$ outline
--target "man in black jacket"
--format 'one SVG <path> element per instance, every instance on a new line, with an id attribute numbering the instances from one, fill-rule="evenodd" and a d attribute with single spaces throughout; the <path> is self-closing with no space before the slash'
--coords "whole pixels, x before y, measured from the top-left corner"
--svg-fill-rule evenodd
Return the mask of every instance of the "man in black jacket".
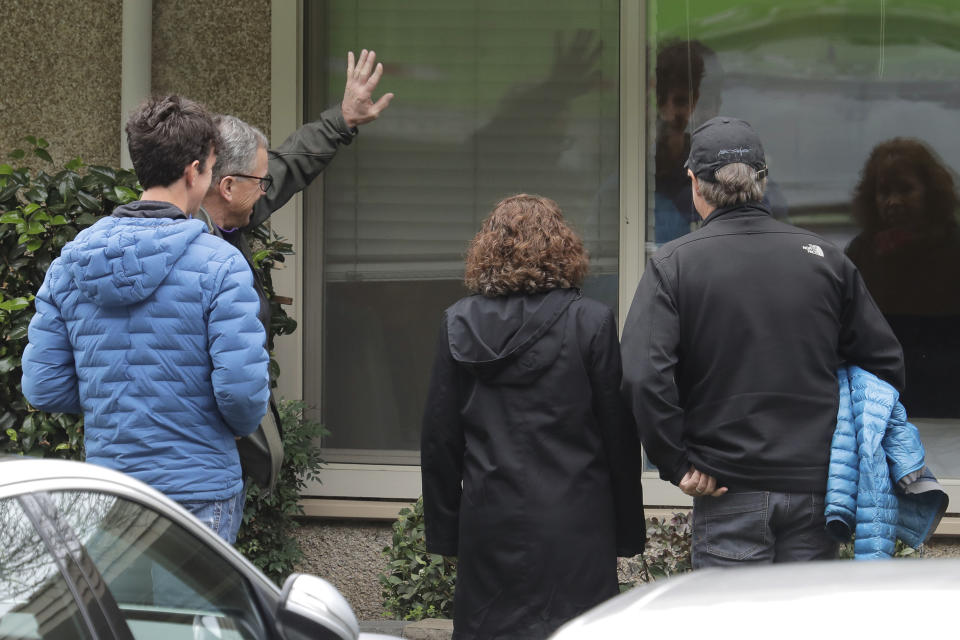
<path id="1" fill-rule="evenodd" d="M 836 555 L 836 544 L 825 533 L 823 507 L 832 434 L 836 425 L 838 405 L 837 368 L 843 363 L 856 364 L 901 389 L 905 381 L 901 347 L 868 292 L 858 272 L 841 250 L 814 234 L 774 220 L 762 202 L 767 171 L 762 144 L 753 129 L 744 121 L 718 116 L 694 131 L 687 165 L 695 207 L 704 222 L 699 230 L 665 244 L 649 261 L 639 285 L 622 336 L 624 394 L 636 420 L 646 452 L 661 474 L 694 498 L 693 567 L 728 565 L 739 561 L 774 562 L 829 558 Z"/>

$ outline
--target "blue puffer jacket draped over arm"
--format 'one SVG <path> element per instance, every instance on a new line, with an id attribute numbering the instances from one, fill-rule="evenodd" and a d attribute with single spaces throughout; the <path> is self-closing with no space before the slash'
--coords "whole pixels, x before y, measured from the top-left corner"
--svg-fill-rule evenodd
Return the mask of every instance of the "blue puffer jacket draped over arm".
<path id="1" fill-rule="evenodd" d="M 257 317 L 259 303 L 249 267 L 237 249 L 208 233 L 200 220 L 107 217 L 80 233 L 51 265 L 36 299 L 36 313 L 29 326 L 29 343 L 23 354 L 22 392 L 35 407 L 49 411 L 85 414 L 86 461 L 126 472 L 179 501 L 219 500 L 233 496 L 243 487 L 235 437 L 252 433 L 266 412 L 269 392 L 268 360 L 264 330 Z"/>
<path id="2" fill-rule="evenodd" d="M 892 557 L 897 538 L 916 548 L 930 537 L 947 508 L 947 496 L 925 465 L 923 447 L 916 427 L 906 420 L 906 410 L 898 401 L 898 393 L 892 386 L 859 367 L 851 366 L 838 370 L 839 398 L 838 422 L 832 443 L 825 511 L 828 530 L 838 539 L 846 541 L 855 530 L 854 554 L 856 559 Z"/>

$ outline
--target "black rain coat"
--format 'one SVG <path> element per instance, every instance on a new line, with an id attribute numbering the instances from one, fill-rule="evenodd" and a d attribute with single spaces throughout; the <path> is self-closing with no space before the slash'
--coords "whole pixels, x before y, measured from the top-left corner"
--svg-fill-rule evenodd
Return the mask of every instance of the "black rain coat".
<path id="1" fill-rule="evenodd" d="M 639 443 L 620 398 L 621 363 L 614 316 L 608 307 L 582 296 L 575 288 L 546 293 L 488 298 L 473 295 L 456 302 L 444 313 L 423 424 L 422 471 L 427 551 L 459 557 L 454 611 L 455 639 L 470 640 L 485 638 L 544 638 L 564 622 L 617 593 L 616 555 L 632 556 L 643 551 L 644 531 Z"/>

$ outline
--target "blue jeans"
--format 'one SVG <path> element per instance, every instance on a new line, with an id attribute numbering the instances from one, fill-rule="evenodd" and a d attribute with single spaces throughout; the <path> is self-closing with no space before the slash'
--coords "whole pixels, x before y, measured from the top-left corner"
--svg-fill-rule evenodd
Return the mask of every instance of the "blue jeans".
<path id="1" fill-rule="evenodd" d="M 179 503 L 219 536 L 231 544 L 235 543 L 242 520 L 245 498 L 245 490 L 241 490 L 236 495 L 222 500 L 204 501 L 182 501 Z"/>
<path id="2" fill-rule="evenodd" d="M 773 563 L 832 559 L 837 557 L 839 545 L 825 530 L 824 494 L 771 492 L 763 491 L 730 491 L 723 496 L 694 498 L 692 560 L 694 569 L 718 566 L 729 566 L 745 563 Z"/>

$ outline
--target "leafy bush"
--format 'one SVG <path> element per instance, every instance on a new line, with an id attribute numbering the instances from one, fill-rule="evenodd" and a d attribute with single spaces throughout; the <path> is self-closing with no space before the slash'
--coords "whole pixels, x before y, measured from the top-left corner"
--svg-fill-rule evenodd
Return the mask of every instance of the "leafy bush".
<path id="1" fill-rule="evenodd" d="M 249 485 L 243 518 L 243 524 L 238 535 L 236 547 L 270 578 L 280 585 L 304 557 L 292 532 L 299 526 L 294 517 L 304 514 L 299 502 L 299 494 L 308 481 L 317 479 L 322 462 L 315 440 L 329 433 L 319 422 L 304 417 L 305 404 L 301 401 L 281 401 L 279 408 L 284 446 L 284 459 L 281 474 L 273 494 L 267 495 L 256 485 Z"/>
<path id="2" fill-rule="evenodd" d="M 456 559 L 426 552 L 422 496 L 412 507 L 401 510 L 393 526 L 392 544 L 382 550 L 388 559 L 387 572 L 378 576 L 383 589 L 384 605 L 386 615 L 405 620 L 419 620 L 425 617 L 451 617 L 456 576 Z"/>
<path id="3" fill-rule="evenodd" d="M 692 512 L 675 512 L 668 518 L 651 517 L 647 519 L 647 544 L 642 555 L 644 570 L 640 578 L 646 582 L 692 570 L 691 555 L 692 525 Z"/>
<path id="4" fill-rule="evenodd" d="M 904 558 L 915 559 L 922 558 L 925 552 L 924 545 L 920 545 L 917 549 L 911 547 L 898 538 L 895 543 L 895 550 L 893 556 L 895 558 Z M 854 559 L 854 542 L 855 536 L 851 536 L 850 541 L 840 544 L 839 559 Z"/>
<path id="5" fill-rule="evenodd" d="M 647 541 L 643 555 L 620 560 L 620 569 L 621 591 L 629 589 L 641 582 L 651 582 L 658 579 L 692 570 L 691 555 L 692 523 L 692 512 L 676 512 L 667 517 L 651 517 L 646 519 Z"/>
<path id="6" fill-rule="evenodd" d="M 275 295 L 272 273 L 273 269 L 281 269 L 287 255 L 293 255 L 292 245 L 283 238 L 275 234 L 268 225 L 262 225 L 249 232 L 247 236 L 253 255 L 253 263 L 260 273 L 264 288 L 270 298 L 271 316 L 271 330 L 267 340 L 267 349 L 273 354 L 275 337 L 294 333 L 298 323 L 286 313 L 281 302 L 282 298 Z M 272 379 L 275 381 L 279 371 L 275 361 L 271 357 Z"/>
<path id="7" fill-rule="evenodd" d="M 101 166 L 87 166 L 78 157 L 59 169 L 48 171 L 0 163 L 0 452 L 77 459 L 83 458 L 82 420 L 81 416 L 35 411 L 23 398 L 20 385 L 22 352 L 27 342 L 27 327 L 34 312 L 31 303 L 42 282 L 47 269 L 65 244 L 81 230 L 112 211 L 116 206 L 139 198 L 140 191 L 134 172 Z M 44 164 L 52 164 L 46 139 L 27 136 L 30 154 Z M 28 154 L 22 149 L 16 149 L 8 155 L 14 160 L 24 160 Z"/>

